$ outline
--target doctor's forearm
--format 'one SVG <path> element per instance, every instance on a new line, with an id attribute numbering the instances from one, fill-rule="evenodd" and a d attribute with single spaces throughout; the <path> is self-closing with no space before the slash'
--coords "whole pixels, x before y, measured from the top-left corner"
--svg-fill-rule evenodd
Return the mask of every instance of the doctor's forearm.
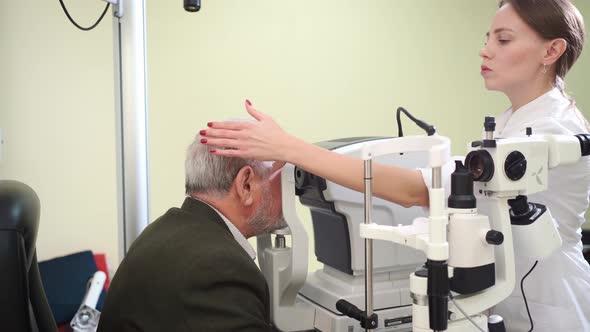
<path id="1" fill-rule="evenodd" d="M 286 161 L 294 164 L 318 176 L 356 191 L 364 192 L 364 164 L 362 160 L 353 158 L 339 154 L 297 139 L 286 153 Z M 373 195 L 406 207 L 415 206 L 429 206 L 428 190 L 419 171 L 411 169 L 406 169 L 387 165 L 373 164 Z"/>

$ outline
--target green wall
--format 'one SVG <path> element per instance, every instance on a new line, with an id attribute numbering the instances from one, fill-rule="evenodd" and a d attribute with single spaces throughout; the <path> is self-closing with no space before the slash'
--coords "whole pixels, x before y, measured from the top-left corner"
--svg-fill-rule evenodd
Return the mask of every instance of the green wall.
<path id="1" fill-rule="evenodd" d="M 195 135 L 209 121 L 246 116 L 242 102 L 248 97 L 260 110 L 270 113 L 287 130 L 311 142 L 339 137 L 369 135 L 392 135 L 396 133 L 394 111 L 399 106 L 436 125 L 440 134 L 448 136 L 453 140 L 453 154 L 463 154 L 469 141 L 480 137 L 483 117 L 501 112 L 510 105 L 501 94 L 485 91 L 479 72 L 481 60 L 478 55 L 489 23 L 496 9 L 496 1 L 383 0 L 361 1 L 342 0 L 298 1 L 257 0 L 204 0 L 202 12 L 190 14 L 183 11 L 181 1 L 147 1 L 147 21 L 151 212 L 153 220 L 171 206 L 178 206 L 183 198 L 183 162 L 185 149 Z M 1 1 L 0 8 L 0 123 L 5 142 L 0 158 L 0 178 L 11 178 L 27 182 L 37 190 L 42 200 L 42 223 L 39 238 L 39 256 L 45 258 L 87 248 L 107 253 L 111 266 L 116 265 L 117 250 L 112 35 L 112 24 L 109 16 L 94 32 L 79 32 L 67 21 L 56 1 Z M 586 82 L 590 72 L 590 53 L 587 49 L 568 79 L 568 86 L 586 116 L 590 115 L 590 97 Z M 94 22 L 103 7 L 101 1 L 67 1 L 73 16 L 84 24 Z M 590 1 L 577 0 L 585 17 L 590 17 Z M 302 217 L 309 223 L 306 210 L 300 209 Z M 408 125 L 407 133 L 418 133 Z"/>

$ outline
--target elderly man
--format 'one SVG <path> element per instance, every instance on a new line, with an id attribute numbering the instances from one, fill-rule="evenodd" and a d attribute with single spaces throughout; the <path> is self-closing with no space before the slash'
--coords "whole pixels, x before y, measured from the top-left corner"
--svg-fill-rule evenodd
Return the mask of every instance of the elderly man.
<path id="1" fill-rule="evenodd" d="M 256 255 L 246 238 L 285 226 L 281 208 L 280 173 L 263 162 L 217 156 L 211 153 L 197 140 L 189 146 L 185 165 L 186 173 L 186 198 L 181 208 L 172 208 L 146 228 L 133 244 L 114 276 L 105 303 L 98 328 L 98 332 L 137 331 L 271 331 L 268 288 L 262 274 L 254 262 Z"/>

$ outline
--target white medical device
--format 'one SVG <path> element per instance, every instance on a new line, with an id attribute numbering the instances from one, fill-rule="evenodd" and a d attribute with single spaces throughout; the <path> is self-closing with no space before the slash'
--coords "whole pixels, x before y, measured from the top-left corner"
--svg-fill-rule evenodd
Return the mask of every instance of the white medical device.
<path id="1" fill-rule="evenodd" d="M 258 236 L 258 252 L 261 268 L 268 282 L 271 292 L 271 316 L 276 327 L 283 331 L 317 330 L 326 331 L 362 331 L 357 321 L 344 315 L 337 310 L 336 304 L 340 299 L 364 308 L 365 296 L 365 240 L 360 237 L 359 226 L 363 219 L 363 194 L 335 184 L 288 164 L 283 171 L 283 213 L 290 228 L 276 231 L 276 242 L 273 248 L 270 235 Z M 411 327 L 411 301 L 408 276 L 424 263 L 425 257 L 422 252 L 394 243 L 380 242 L 375 245 L 374 265 L 376 310 L 383 326 L 388 325 L 395 331 L 409 331 Z M 375 218 L 379 223 L 388 225 L 409 224 L 416 217 L 426 215 L 426 210 L 418 207 L 408 209 L 378 198 L 374 198 Z M 325 267 L 308 275 L 308 236 L 295 212 L 296 195 L 302 204 L 310 209 L 314 231 L 315 255 Z M 335 152 L 360 159 L 361 148 L 368 142 L 376 142 L 388 139 L 360 137 L 335 140 L 318 143 L 318 145 Z M 427 155 L 421 152 L 385 156 L 376 160 L 381 163 L 407 168 L 427 167 Z M 291 248 L 285 246 L 285 235 L 291 235 Z"/>
<path id="2" fill-rule="evenodd" d="M 416 136 L 386 139 L 369 139 L 349 143 L 327 142 L 342 146 L 326 148 L 365 160 L 365 194 L 355 193 L 289 165 L 283 171 L 283 210 L 289 229 L 277 231 L 275 247 L 271 245 L 270 235 L 259 237 L 258 246 L 261 267 L 270 287 L 273 324 L 281 331 L 319 330 L 324 331 L 358 331 L 378 328 L 382 331 L 503 331 L 503 322 L 499 316 L 486 317 L 487 310 L 504 299 L 512 292 L 515 282 L 514 261 L 515 253 L 539 259 L 548 256 L 562 244 L 552 219 L 544 206 L 527 202 L 526 195 L 547 190 L 547 169 L 576 162 L 582 156 L 590 154 L 590 139 L 588 135 L 566 136 L 534 136 L 506 139 L 493 139 L 494 118 L 486 118 L 486 137 L 481 141 L 473 143 L 464 165 L 459 161 L 451 179 L 452 189 L 449 197 L 442 187 L 442 166 L 450 160 L 450 140 L 440 136 Z M 406 209 L 372 197 L 372 160 L 408 168 L 429 167 L 433 171 L 428 218 L 420 208 Z M 312 208 L 317 259 L 325 264 L 324 269 L 307 276 L 308 237 L 295 212 L 294 196 L 297 192 L 303 204 Z M 285 236 L 291 234 L 291 248 L 286 246 Z"/>
<path id="3" fill-rule="evenodd" d="M 561 246 L 561 238 L 545 206 L 527 202 L 525 195 L 547 190 L 548 169 L 577 162 L 583 156 L 590 155 L 590 135 L 562 136 L 532 136 L 532 129 L 527 128 L 528 137 L 504 139 L 494 139 L 495 123 L 493 117 L 487 117 L 485 123 L 485 139 L 472 143 L 472 150 L 465 159 L 468 171 L 459 162 L 453 175 L 451 194 L 448 201 L 448 208 L 444 208 L 445 195 L 440 182 L 440 158 L 431 153 L 430 165 L 433 169 L 433 185 L 430 191 L 430 215 L 427 222 L 423 219 L 417 219 L 411 227 L 396 227 L 377 225 L 370 218 L 371 204 L 366 205 L 369 212 L 365 222 L 361 227 L 361 236 L 368 239 L 380 239 L 402 244 L 424 251 L 428 259 L 425 270 L 419 271 L 410 276 L 413 302 L 413 332 L 438 331 L 505 331 L 501 318 L 495 316 L 490 319 L 485 315 L 486 310 L 503 300 L 512 292 L 515 283 L 514 260 L 515 253 L 537 259 L 543 259 Z M 390 146 L 369 143 L 362 152 L 366 167 L 366 197 L 371 195 L 370 179 L 371 161 L 374 156 L 399 151 L 403 146 L 392 141 Z M 431 145 L 430 152 L 440 150 L 442 146 Z M 457 294 L 449 305 L 451 291 Z M 473 188 L 479 195 L 477 199 L 473 196 Z M 472 185 L 469 180 L 475 180 L 476 184 Z"/>
<path id="4" fill-rule="evenodd" d="M 106 274 L 101 271 L 97 271 L 89 281 L 89 286 L 82 303 L 76 314 L 71 321 L 70 325 L 75 332 L 94 332 L 97 328 L 100 316 L 100 312 L 96 308 L 98 301 L 103 289 L 106 279 Z"/>

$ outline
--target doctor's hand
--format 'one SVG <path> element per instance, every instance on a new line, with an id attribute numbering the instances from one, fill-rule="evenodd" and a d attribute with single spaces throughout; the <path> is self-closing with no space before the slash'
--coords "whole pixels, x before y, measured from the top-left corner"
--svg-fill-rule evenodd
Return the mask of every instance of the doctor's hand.
<path id="1" fill-rule="evenodd" d="M 250 101 L 246 100 L 245 104 L 247 112 L 257 121 L 249 122 L 239 122 L 235 121 L 213 122 L 208 123 L 209 129 L 199 131 L 202 137 L 201 142 L 211 147 L 210 152 L 217 155 L 269 161 L 289 162 L 289 152 L 292 146 L 297 143 L 298 139 L 288 134 L 268 115 L 258 111 L 251 105 Z"/>

